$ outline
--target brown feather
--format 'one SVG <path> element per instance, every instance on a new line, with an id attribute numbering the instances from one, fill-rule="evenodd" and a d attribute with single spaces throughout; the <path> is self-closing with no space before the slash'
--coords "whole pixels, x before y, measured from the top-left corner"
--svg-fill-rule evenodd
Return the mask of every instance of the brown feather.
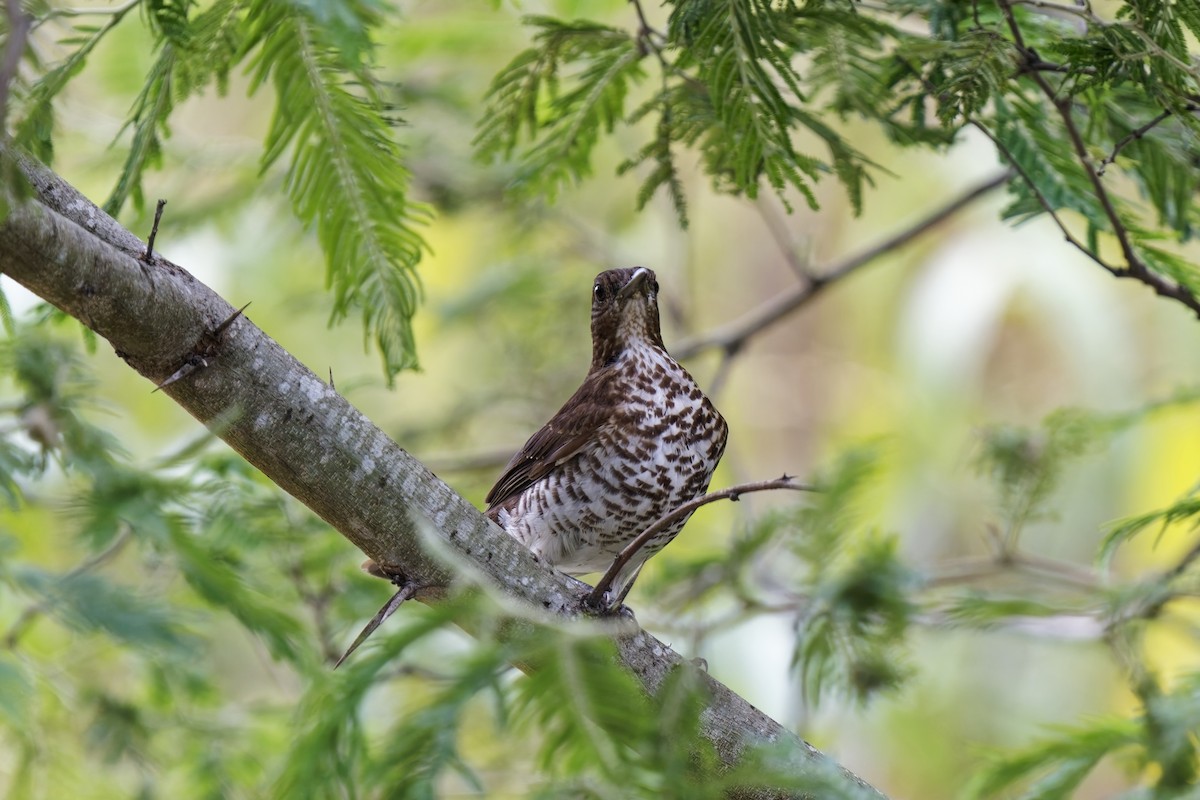
<path id="1" fill-rule="evenodd" d="M 485 499 L 489 512 L 501 506 L 508 500 L 518 495 L 535 482 L 582 451 L 590 442 L 594 442 L 603 426 L 611 422 L 615 409 L 612 403 L 597 402 L 611 395 L 610 381 L 613 371 L 602 369 L 589 373 L 580 387 L 547 424 L 531 436 L 519 452 L 514 455 Z"/>

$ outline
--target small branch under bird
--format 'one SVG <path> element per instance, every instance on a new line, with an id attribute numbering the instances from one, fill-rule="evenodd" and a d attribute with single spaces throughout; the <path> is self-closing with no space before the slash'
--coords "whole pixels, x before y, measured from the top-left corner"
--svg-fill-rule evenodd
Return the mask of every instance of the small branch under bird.
<path id="1" fill-rule="evenodd" d="M 689 373 L 669 355 L 662 341 L 658 304 L 659 285 L 652 269 L 640 267 L 602 271 L 593 282 L 591 315 L 592 361 L 583 383 L 557 413 L 512 457 L 486 498 L 486 515 L 546 562 L 572 576 L 604 572 L 627 545 L 669 512 L 704 495 L 726 445 L 728 430 L 725 421 Z M 619 607 L 647 559 L 671 542 L 691 516 L 689 511 L 663 526 L 621 568 L 613 580 L 607 607 Z M 388 615 L 382 614 L 356 639 L 356 646 Z"/>

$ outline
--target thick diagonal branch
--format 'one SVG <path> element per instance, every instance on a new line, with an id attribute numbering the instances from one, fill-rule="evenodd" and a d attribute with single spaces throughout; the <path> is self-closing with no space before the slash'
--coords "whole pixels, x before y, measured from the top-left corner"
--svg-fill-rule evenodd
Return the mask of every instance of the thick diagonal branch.
<path id="1" fill-rule="evenodd" d="M 244 316 L 216 334 L 222 323 L 233 318 L 235 308 L 183 269 L 158 257 L 142 263 L 143 244 L 60 178 L 34 162 L 19 157 L 19 166 L 33 184 L 36 201 L 19 205 L 0 225 L 0 270 L 107 339 L 126 362 L 156 386 L 202 352 L 205 365 L 162 390 L 281 487 L 296 497 L 382 566 L 428 588 L 416 598 L 432 602 L 453 578 L 443 560 L 428 552 L 421 531 L 433 529 L 443 547 L 469 562 L 495 586 L 523 601 L 562 617 L 582 614 L 582 592 L 575 582 L 537 562 L 529 551 L 501 531 Z M 769 741 L 788 745 L 798 774 L 818 766 L 827 775 L 828 761 L 818 752 L 718 682 L 703 676 L 710 697 L 703 718 L 704 731 L 726 764 L 734 765 L 748 743 Z M 615 637 L 622 663 L 652 695 L 682 659 L 667 646 L 639 629 Z M 846 794 L 879 797 L 863 781 L 845 772 Z M 772 797 L 778 792 L 751 793 L 747 796 Z"/>

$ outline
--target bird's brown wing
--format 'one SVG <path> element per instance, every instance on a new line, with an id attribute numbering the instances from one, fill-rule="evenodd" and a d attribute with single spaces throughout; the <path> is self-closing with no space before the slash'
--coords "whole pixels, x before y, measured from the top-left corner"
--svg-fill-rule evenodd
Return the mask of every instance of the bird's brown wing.
<path id="1" fill-rule="evenodd" d="M 523 447 L 510 461 L 485 499 L 489 512 L 518 494 L 587 447 L 614 415 L 614 403 L 602 401 L 607 384 L 605 371 L 590 373 L 581 386 L 548 423 L 530 437 Z"/>

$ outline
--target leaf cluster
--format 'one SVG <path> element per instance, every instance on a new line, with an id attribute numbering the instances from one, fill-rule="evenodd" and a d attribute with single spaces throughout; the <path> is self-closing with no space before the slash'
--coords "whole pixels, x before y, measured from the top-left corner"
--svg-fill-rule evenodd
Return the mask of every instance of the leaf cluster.
<path id="1" fill-rule="evenodd" d="M 111 434 L 97 426 L 92 384 L 83 369 L 77 343 L 45 324 L 22 327 L 0 347 L 0 365 L 12 381 L 0 434 L 6 506 L 0 514 L 0 605 L 10 610 L 0 621 L 0 734 L 16 773 L 41 785 L 54 774 L 54 785 L 66 790 L 82 772 L 134 775 L 150 783 L 159 772 L 180 773 L 207 759 L 223 787 L 241 783 L 240 792 L 260 779 L 261 766 L 234 745 L 252 734 L 224 709 L 220 660 L 238 638 L 221 635 L 221 628 L 245 631 L 251 645 L 302 674 L 323 671 L 331 621 L 363 614 L 373 598 L 333 579 L 329 567 L 349 557 L 326 527 L 231 453 L 211 453 L 211 436 L 145 466 L 134 465 Z M 12 797 L 22 796 L 20 777 L 5 785 Z M 208 741 L 218 732 L 229 740 L 214 745 Z M 53 755 L 41 746 L 53 736 Z"/>
<path id="2" fill-rule="evenodd" d="M 447 606 L 407 614 L 348 668 L 344 679 L 316 681 L 297 712 L 298 733 L 274 793 L 280 797 L 324 797 L 337 792 L 405 798 L 433 798 L 452 785 L 488 795 L 498 792 L 527 772 L 539 776 L 525 796 L 541 798 L 725 798 L 731 790 L 761 787 L 798 792 L 817 789 L 832 798 L 861 796 L 832 765 L 816 760 L 801 770 L 770 746 L 753 749 L 737 769 L 722 768 L 710 743 L 701 734 L 705 681 L 692 665 L 680 664 L 651 699 L 620 665 L 611 639 L 601 630 L 567 629 L 533 619 L 508 617 L 481 595 L 458 597 Z M 497 639 L 484 637 L 454 657 L 442 657 L 424 682 L 412 682 L 425 668 L 397 670 L 395 664 L 419 665 L 423 644 L 453 618 L 475 630 L 503 631 Z M 501 742 L 503 763 L 488 767 L 488 750 L 479 741 Z M 384 701 L 390 709 L 383 724 L 372 724 L 372 707 Z M 529 673 L 517 675 L 510 665 L 523 664 Z"/>
<path id="3" fill-rule="evenodd" d="M 725 551 L 671 566 L 659 581 L 667 586 L 658 597 L 676 613 L 685 608 L 722 608 L 732 600 L 738 608 L 727 620 L 729 624 L 755 615 L 784 613 L 792 620 L 795 632 L 792 660 L 809 702 L 815 705 L 840 695 L 861 703 L 899 688 L 910 674 L 907 639 L 919 609 L 914 600 L 920 577 L 900 556 L 897 536 L 876 531 L 865 522 L 883 456 L 883 446 L 877 442 L 851 449 L 812 479 L 817 490 L 797 507 L 761 517 Z"/>
<path id="4" fill-rule="evenodd" d="M 35 77 L 17 91 L 14 140 L 49 164 L 54 154 L 55 101 L 85 66 L 96 47 L 137 10 L 153 38 L 154 59 L 117 140 L 129 133 L 122 170 L 103 208 L 116 216 L 131 200 L 139 210 L 145 205 L 144 180 L 148 171 L 162 166 L 173 111 L 211 85 L 224 94 L 230 73 L 240 65 L 250 71 L 252 94 L 270 86 L 274 91 L 274 115 L 264 143 L 262 171 L 284 163 L 285 188 L 295 214 L 304 225 L 314 228 L 325 257 L 327 283 L 333 291 L 331 323 L 357 312 L 362 318 L 365 337 L 373 339 L 381 354 L 387 379 L 418 364 L 411 322 L 421 295 L 415 267 L 427 248 L 419 232 L 428 212 L 408 196 L 409 175 L 394 130 L 396 119 L 371 64 L 373 34 L 384 21 L 376 4 L 357 0 L 322 3 L 220 0 L 200 9 L 190 0 L 143 0 L 100 14 L 104 23 L 77 22 L 60 43 L 72 49 L 58 65 L 35 64 Z M 45 7 L 35 27 L 54 19 L 55 11 Z"/>
<path id="5" fill-rule="evenodd" d="M 1200 272 L 1174 250 L 1158 244 L 1163 238 L 1190 239 L 1196 231 L 1197 186 L 1192 177 L 1200 152 L 1200 76 L 1194 44 L 1198 15 L 1194 4 L 1123 2 L 1109 20 L 1084 7 L 1063 17 L 1004 2 L 979 14 L 963 17 L 914 47 L 927 65 L 916 70 L 945 124 L 956 118 L 984 130 L 995 142 L 1001 158 L 1017 168 L 1022 178 L 1011 186 L 1015 198 L 1004 217 L 1020 220 L 1049 213 L 1067 227 L 1072 217 L 1058 218 L 1061 211 L 1079 215 L 1084 224 L 1079 246 L 1112 271 L 1138 273 L 1142 265 L 1195 293 L 1200 287 Z M 1105 241 L 1110 236 L 1119 242 L 1122 260 L 1113 265 Z M 1136 191 L 1129 191 L 1116 176 L 1126 176 Z"/>
<path id="6" fill-rule="evenodd" d="M 1192 673 L 1182 677 L 1171 691 L 1162 691 L 1152 679 L 1143 689 L 1144 704 L 1140 713 L 1131 718 L 1103 718 L 1081 726 L 1060 728 L 1049 737 L 1013 754 L 995 757 L 976 777 L 968 791 L 969 798 L 1018 797 L 1022 800 L 1046 800 L 1071 796 L 1105 758 L 1146 776 L 1145 788 L 1121 795 L 1142 800 L 1176 800 L 1195 796 L 1196 780 L 1200 772 L 1200 749 L 1195 732 L 1200 729 L 1200 674 Z"/>
<path id="7" fill-rule="evenodd" d="M 692 148 L 701 156 L 705 171 L 719 190 L 754 198 L 765 187 L 787 201 L 794 189 L 816 208 L 815 182 L 827 174 L 837 175 L 858 208 L 869 162 L 818 114 L 806 108 L 807 85 L 794 60 L 810 49 L 834 58 L 823 33 L 827 15 L 769 2 L 718 2 L 691 0 L 672 4 L 665 32 L 646 27 L 632 33 L 588 21 L 566 22 L 543 16 L 525 19 L 536 30 L 534 45 L 514 58 L 492 83 L 476 143 L 481 157 L 512 156 L 522 144 L 517 184 L 552 195 L 566 179 L 577 181 L 588 174 L 600 133 L 652 120 L 653 136 L 618 168 L 623 173 L 645 164 L 650 169 L 637 198 L 641 208 L 659 188 L 666 188 L 682 220 L 686 224 L 686 204 L 676 149 Z M 873 42 L 889 28 L 853 14 L 838 17 L 851 34 Z M 642 90 L 636 106 L 627 107 L 628 96 L 646 77 L 645 61 L 657 61 L 660 86 Z M 826 159 L 809 154 L 799 143 L 798 131 L 809 135 L 826 150 Z M 861 42 L 853 56 L 866 52 Z"/>

